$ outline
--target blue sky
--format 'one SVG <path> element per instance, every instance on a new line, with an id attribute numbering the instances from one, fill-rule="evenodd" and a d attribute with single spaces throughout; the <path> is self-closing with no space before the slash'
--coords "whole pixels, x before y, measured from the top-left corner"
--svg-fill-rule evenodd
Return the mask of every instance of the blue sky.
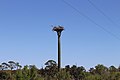
<path id="1" fill-rule="evenodd" d="M 74 65 L 83 66 L 87 68 L 93 67 L 98 64 L 104 64 L 105 66 L 109 66 L 113 65 L 117 67 L 120 65 L 119 59 L 120 53 L 120 8 L 119 10 L 120 4 L 119 6 L 120 1 L 118 0 L 91 0 L 100 10 L 110 18 L 110 20 L 105 16 L 86 0 L 64 0 L 68 3 L 72 5 L 75 9 L 65 3 L 61 0 L 0 0 L 0 62 L 6 62 L 10 60 L 13 60 L 23 65 L 29 64 L 33 64 L 40 68 L 42 67 L 47 60 L 52 59 L 56 61 L 57 61 L 57 37 L 55 32 L 52 32 L 52 25 L 55 26 L 60 25 L 65 27 L 65 31 L 62 32 L 61 40 L 62 54 L 62 66 L 68 65 Z M 79 13 L 80 12 L 87 16 L 91 19 L 96 23 L 111 33 L 106 32 L 87 18 Z M 74 10 L 77 9 L 78 11 Z M 111 35 L 114 34 L 115 36 Z M 110 21 L 112 20 L 113 22 Z"/>

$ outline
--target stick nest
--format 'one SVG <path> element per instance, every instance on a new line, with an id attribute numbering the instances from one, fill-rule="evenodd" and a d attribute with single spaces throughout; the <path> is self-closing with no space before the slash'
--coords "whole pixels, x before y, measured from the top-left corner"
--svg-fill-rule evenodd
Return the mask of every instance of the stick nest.
<path id="1" fill-rule="evenodd" d="M 58 31 L 56 32 L 60 31 L 63 31 L 64 29 L 64 27 L 60 26 L 56 27 L 56 25 L 53 29 L 53 31 Z"/>

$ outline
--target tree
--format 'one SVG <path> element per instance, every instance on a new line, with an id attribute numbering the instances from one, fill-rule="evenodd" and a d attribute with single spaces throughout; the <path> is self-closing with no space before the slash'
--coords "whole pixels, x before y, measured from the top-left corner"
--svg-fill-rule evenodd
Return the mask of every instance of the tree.
<path id="1" fill-rule="evenodd" d="M 6 70 L 10 67 L 9 64 L 8 64 L 4 62 L 2 64 L 2 70 Z"/>
<path id="2" fill-rule="evenodd" d="M 48 77 L 54 77 L 58 71 L 57 69 L 57 65 L 55 61 L 53 60 L 49 60 L 44 64 L 46 65 L 45 70 L 46 75 L 48 75 Z"/>
<path id="3" fill-rule="evenodd" d="M 23 70 L 22 68 L 23 80 L 30 80 L 30 71 L 28 67 L 28 65 L 24 66 Z"/>
<path id="4" fill-rule="evenodd" d="M 16 64 L 17 70 L 22 68 L 22 66 L 17 62 Z"/>
<path id="5" fill-rule="evenodd" d="M 65 68 L 66 71 L 69 72 L 70 72 L 70 65 L 66 65 Z"/>
<path id="6" fill-rule="evenodd" d="M 17 70 L 16 73 L 16 80 L 23 80 L 23 75 L 22 70 Z"/>
<path id="7" fill-rule="evenodd" d="M 83 66 L 81 66 L 77 68 L 77 78 L 81 80 L 83 80 L 85 77 L 86 70 L 85 69 Z"/>
<path id="8" fill-rule="evenodd" d="M 75 80 L 77 77 L 77 66 L 75 65 L 73 65 L 70 70 L 70 74 L 74 77 Z"/>
<path id="9" fill-rule="evenodd" d="M 44 64 L 46 65 L 45 69 L 49 69 L 53 68 L 57 66 L 57 63 L 53 60 L 49 60 Z"/>
<path id="10" fill-rule="evenodd" d="M 9 66 L 12 71 L 15 67 L 16 69 L 16 63 L 13 61 L 9 61 L 8 64 L 9 62 Z"/>
<path id="11" fill-rule="evenodd" d="M 108 72 L 108 68 L 101 64 L 97 64 L 99 65 L 95 66 L 95 70 L 96 74 L 103 75 L 101 74 L 106 74 Z"/>
<path id="12" fill-rule="evenodd" d="M 91 74 L 95 74 L 95 69 L 94 68 L 90 68 L 89 71 Z"/>
<path id="13" fill-rule="evenodd" d="M 109 68 L 109 72 L 117 72 L 117 68 L 113 66 L 110 66 Z"/>
<path id="14" fill-rule="evenodd" d="M 31 65 L 29 66 L 30 72 L 30 80 L 36 80 L 38 75 L 37 74 L 38 69 L 37 69 L 35 65 Z"/>

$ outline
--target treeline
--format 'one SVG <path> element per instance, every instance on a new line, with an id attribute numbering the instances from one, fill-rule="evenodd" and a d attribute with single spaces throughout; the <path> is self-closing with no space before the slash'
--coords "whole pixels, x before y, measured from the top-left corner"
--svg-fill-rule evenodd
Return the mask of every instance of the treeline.
<path id="1" fill-rule="evenodd" d="M 96 65 L 94 68 L 90 68 L 87 72 L 86 70 L 83 66 L 79 66 L 73 65 L 72 66 L 66 65 L 65 68 L 61 68 L 61 69 L 59 72 L 58 70 L 56 62 L 54 60 L 50 60 L 45 63 L 45 68 L 38 69 L 35 65 L 27 65 L 22 68 L 22 67 L 18 62 L 10 61 L 6 63 L 6 62 L 1 63 L 0 66 L 0 80 L 120 80 L 120 67 L 117 68 L 113 66 L 107 67 L 101 64 Z"/>

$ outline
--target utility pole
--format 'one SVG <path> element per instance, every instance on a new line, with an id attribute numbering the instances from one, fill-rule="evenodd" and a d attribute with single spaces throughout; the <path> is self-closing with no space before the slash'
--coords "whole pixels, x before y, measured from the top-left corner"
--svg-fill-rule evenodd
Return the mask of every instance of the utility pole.
<path id="1" fill-rule="evenodd" d="M 53 31 L 56 31 L 57 32 L 58 40 L 58 71 L 60 71 L 61 67 L 61 50 L 60 41 L 61 33 L 64 29 L 64 27 L 60 26 L 56 27 L 56 25 L 53 29 Z"/>

